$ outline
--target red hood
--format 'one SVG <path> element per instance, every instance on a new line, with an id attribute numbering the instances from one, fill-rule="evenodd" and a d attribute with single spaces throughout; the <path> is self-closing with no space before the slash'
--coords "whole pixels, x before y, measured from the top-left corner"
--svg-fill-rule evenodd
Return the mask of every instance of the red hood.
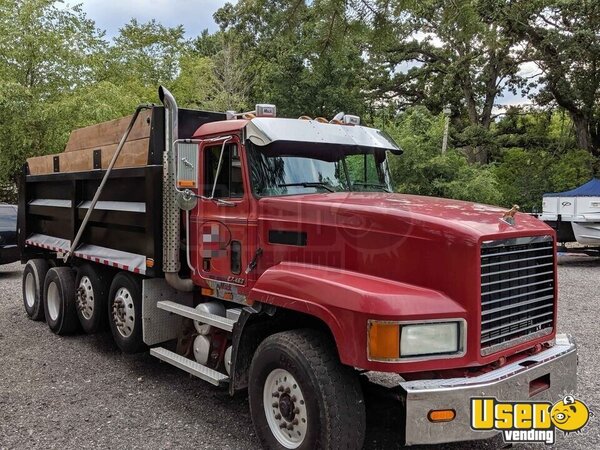
<path id="1" fill-rule="evenodd" d="M 337 268 L 382 279 L 391 280 L 443 293 L 463 310 L 460 314 L 468 322 L 468 362 L 488 363 L 498 355 L 484 358 L 479 355 L 481 320 L 481 241 L 541 235 L 554 235 L 554 231 L 542 222 L 526 214 L 516 214 L 514 227 L 501 220 L 506 209 L 460 201 L 418 196 L 381 193 L 330 193 L 266 198 L 258 200 L 258 244 L 264 250 L 257 269 L 259 273 L 282 262 L 302 263 L 317 267 Z M 413 305 L 417 310 L 437 317 L 441 309 L 422 305 Z M 288 242 L 277 242 L 277 236 L 288 236 Z M 507 349 L 505 354 L 510 354 L 514 349 Z"/>
<path id="2" fill-rule="evenodd" d="M 510 225 L 501 219 L 507 210 L 499 207 L 449 199 L 390 193 L 365 193 L 353 192 L 344 193 L 311 194 L 268 198 L 260 200 L 278 209 L 302 211 L 297 218 L 299 222 L 309 218 L 316 211 L 333 213 L 337 225 L 342 226 L 376 228 L 389 227 L 388 232 L 399 232 L 398 222 L 409 223 L 414 226 L 419 225 L 448 230 L 449 228 L 466 239 L 478 241 L 483 237 L 495 237 L 499 235 L 552 233 L 551 228 L 532 216 L 518 212 L 515 217 L 515 225 Z"/>

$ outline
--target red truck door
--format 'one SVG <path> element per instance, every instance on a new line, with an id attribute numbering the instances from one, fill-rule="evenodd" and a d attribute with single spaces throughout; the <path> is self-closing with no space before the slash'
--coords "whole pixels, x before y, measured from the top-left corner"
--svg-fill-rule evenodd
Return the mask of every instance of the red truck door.
<path id="1" fill-rule="evenodd" d="M 201 144 L 201 153 L 200 181 L 199 192 L 206 198 L 200 198 L 191 221 L 191 230 L 195 232 L 197 251 L 193 252 L 196 258 L 194 265 L 198 284 L 210 286 L 214 292 L 214 296 L 228 300 L 243 302 L 247 283 L 245 271 L 248 261 L 246 244 L 248 231 L 249 195 L 245 187 L 243 161 L 241 154 L 239 140 L 231 137 L 223 147 L 223 141 Z M 219 159 L 222 165 L 219 170 Z"/>

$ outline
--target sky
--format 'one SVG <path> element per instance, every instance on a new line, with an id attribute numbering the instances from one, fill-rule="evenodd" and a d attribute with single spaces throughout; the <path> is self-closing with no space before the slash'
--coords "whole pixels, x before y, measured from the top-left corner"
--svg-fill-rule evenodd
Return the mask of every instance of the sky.
<path id="1" fill-rule="evenodd" d="M 95 21 L 97 27 L 107 32 L 107 37 L 110 38 L 118 34 L 118 29 L 135 17 L 139 22 L 146 22 L 153 19 L 168 27 L 183 25 L 188 37 L 196 36 L 206 28 L 212 33 L 218 29 L 212 17 L 216 10 L 225 4 L 227 0 L 67 0 L 67 3 L 72 5 L 81 3 L 84 11 L 90 19 Z"/>

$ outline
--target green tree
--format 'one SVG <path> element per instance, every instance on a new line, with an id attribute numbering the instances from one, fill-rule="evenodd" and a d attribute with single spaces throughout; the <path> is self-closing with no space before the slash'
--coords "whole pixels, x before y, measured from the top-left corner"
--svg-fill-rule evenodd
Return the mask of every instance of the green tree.
<path id="1" fill-rule="evenodd" d="M 27 157 L 61 150 L 68 134 L 64 128 L 65 112 L 54 106 L 78 89 L 93 82 L 93 68 L 94 56 L 105 49 L 104 34 L 95 28 L 94 22 L 87 19 L 79 6 L 63 7 L 60 2 L 48 0 L 3 0 L 0 4 L 0 182 L 12 182 Z"/>
<path id="2" fill-rule="evenodd" d="M 518 40 L 507 33 L 504 28 L 483 14 L 481 0 L 462 0 L 451 2 L 436 0 L 417 1 L 363 2 L 371 5 L 367 12 L 373 31 L 371 39 L 370 55 L 375 67 L 379 68 L 379 75 L 373 79 L 372 85 L 378 96 L 401 107 L 418 104 L 427 106 L 432 112 L 439 113 L 447 103 L 453 105 L 454 122 L 462 128 L 469 128 L 464 135 L 457 135 L 472 161 L 487 163 L 489 154 L 489 130 L 493 122 L 493 109 L 497 99 L 505 89 L 515 91 L 524 87 L 523 80 L 518 74 L 521 61 L 514 58 L 514 50 Z"/>
<path id="3" fill-rule="evenodd" d="M 600 3 L 595 0 L 489 0 L 487 10 L 498 11 L 494 18 L 505 27 L 514 38 L 520 40 L 520 57 L 535 61 L 542 72 L 540 81 L 541 91 L 534 97 L 540 105 L 557 104 L 568 112 L 574 125 L 578 146 L 591 152 L 596 156 L 600 156 Z"/>
<path id="4" fill-rule="evenodd" d="M 331 117 L 340 111 L 359 113 L 365 110 L 366 64 L 363 55 L 365 49 L 364 26 L 345 11 L 344 2 L 329 0 L 317 0 L 310 2 L 294 0 L 241 0 L 235 5 L 227 4 L 214 15 L 222 30 L 237 42 L 240 50 L 239 57 L 243 58 L 247 83 L 251 85 L 249 96 L 250 102 L 270 102 L 278 105 L 280 113 L 287 116 L 309 115 Z"/>
<path id="5" fill-rule="evenodd" d="M 169 28 L 153 20 L 145 23 L 141 23 L 132 18 L 129 23 L 121 28 L 112 45 L 105 54 L 106 64 L 98 68 L 98 79 L 112 82 L 116 84 L 128 83 L 137 87 L 145 87 L 148 94 L 155 91 L 157 86 L 161 84 L 168 84 L 175 80 L 180 70 L 179 62 L 189 46 L 185 38 L 183 26 Z"/>
<path id="6" fill-rule="evenodd" d="M 404 113 L 400 114 L 394 124 L 386 125 L 386 130 L 400 145 L 405 152 L 401 157 L 389 156 L 388 161 L 397 192 L 453 198 L 490 204 L 500 204 L 502 199 L 494 173 L 487 167 L 469 164 L 464 154 L 452 149 L 442 156 L 440 153 L 444 122 L 443 114 L 434 116 L 423 107 L 408 108 Z"/>
<path id="7" fill-rule="evenodd" d="M 93 55 L 105 47 L 104 33 L 96 29 L 94 22 L 86 18 L 80 5 L 68 8 L 61 7 L 62 2 L 53 0 L 3 0 L 0 4 L 0 75 L 3 81 L 12 81 L 27 89 L 36 99 L 46 100 L 67 91 L 86 84 L 91 81 L 93 74 L 90 68 Z"/>

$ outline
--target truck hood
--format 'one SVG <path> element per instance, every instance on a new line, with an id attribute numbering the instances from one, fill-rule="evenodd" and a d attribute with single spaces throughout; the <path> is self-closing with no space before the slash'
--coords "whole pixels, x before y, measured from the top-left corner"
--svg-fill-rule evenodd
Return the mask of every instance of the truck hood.
<path id="1" fill-rule="evenodd" d="M 503 208 L 475 203 L 439 198 L 391 193 L 351 192 L 344 193 L 314 194 L 264 198 L 260 202 L 269 210 L 273 208 L 285 216 L 296 215 L 298 222 L 315 221 L 334 222 L 336 226 L 399 234 L 412 233 L 419 235 L 424 231 L 434 232 L 450 232 L 474 244 L 485 237 L 496 238 L 500 235 L 519 235 L 552 233 L 552 229 L 542 222 L 528 214 L 520 213 L 515 214 L 515 224 L 511 225 L 501 219 L 507 210 Z"/>
<path id="2" fill-rule="evenodd" d="M 344 269 L 441 291 L 460 302 L 478 298 L 480 278 L 480 248 L 482 242 L 540 235 L 554 235 L 554 231 L 538 219 L 523 213 L 515 214 L 515 224 L 511 225 L 502 220 L 506 209 L 461 201 L 420 196 L 385 193 L 363 193 L 351 192 L 262 198 L 258 203 L 260 245 L 264 250 L 262 261 L 266 268 L 284 261 L 300 262 Z M 289 238 L 286 243 L 280 236 Z"/>

